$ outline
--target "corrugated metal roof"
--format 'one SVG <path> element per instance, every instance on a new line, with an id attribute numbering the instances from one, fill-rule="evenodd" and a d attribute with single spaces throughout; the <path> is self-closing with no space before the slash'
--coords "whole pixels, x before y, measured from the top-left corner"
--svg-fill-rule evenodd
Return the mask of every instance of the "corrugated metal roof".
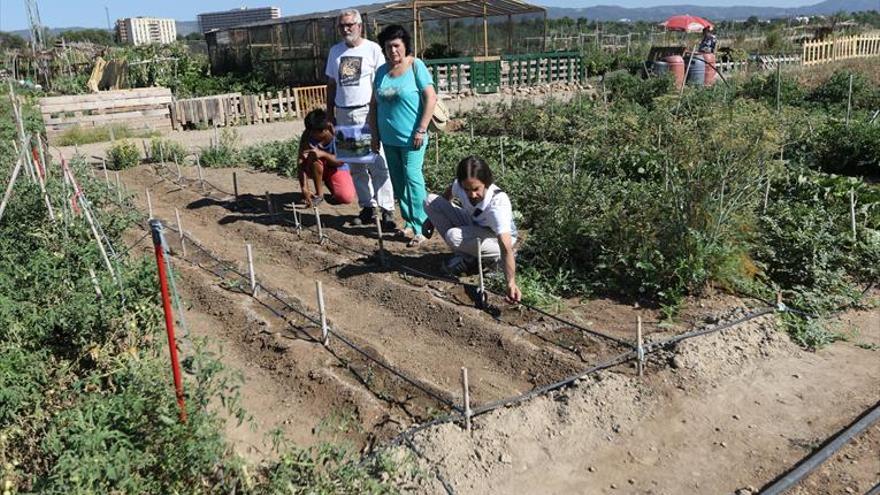
<path id="1" fill-rule="evenodd" d="M 421 22 L 450 19 L 483 17 L 484 13 L 490 17 L 546 12 L 544 8 L 518 0 L 413 0 L 371 4 L 327 11 L 284 17 L 237 26 L 233 29 L 273 25 L 320 19 L 331 19 L 337 17 L 342 10 L 356 9 L 372 22 L 387 24 L 412 22 L 414 9 L 418 10 Z"/>

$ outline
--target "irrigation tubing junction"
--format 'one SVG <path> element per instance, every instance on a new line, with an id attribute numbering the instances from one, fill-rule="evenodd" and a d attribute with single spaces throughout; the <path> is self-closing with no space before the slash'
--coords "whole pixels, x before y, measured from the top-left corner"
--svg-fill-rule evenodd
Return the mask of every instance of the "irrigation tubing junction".
<path id="1" fill-rule="evenodd" d="M 486 403 L 472 409 L 457 404 L 375 357 L 337 330 L 292 304 L 276 291 L 257 281 L 258 291 L 242 292 L 259 301 L 256 293 L 264 293 L 295 313 L 323 329 L 346 346 L 449 409 L 449 414 L 421 424 L 416 424 L 405 430 L 388 442 L 387 446 L 405 445 L 417 455 L 430 463 L 411 441 L 414 435 L 431 427 L 452 422 L 463 422 L 498 409 L 511 406 L 571 385 L 595 373 L 633 361 L 644 363 L 648 355 L 675 345 L 683 341 L 723 331 L 771 313 L 789 313 L 808 318 L 815 316 L 781 303 L 758 308 L 735 320 L 695 330 L 665 339 L 646 343 L 641 348 L 631 342 L 588 329 L 553 314 L 527 304 L 522 306 L 586 334 L 613 342 L 631 349 L 555 382 L 535 388 L 522 394 Z M 782 493 L 808 474 L 856 435 L 880 419 L 880 402 L 847 429 L 828 441 L 824 447 L 778 478 L 762 492 L 771 495 Z M 201 187 L 201 195 L 228 203 L 231 195 L 237 202 L 238 197 L 203 179 L 191 179 L 178 174 L 178 180 L 166 177 L 154 166 L 157 176 L 180 187 L 189 189 L 185 181 L 198 182 Z M 176 225 L 165 223 L 166 227 L 179 233 L 181 241 L 185 240 L 226 270 L 246 280 L 248 275 L 237 269 L 233 263 L 219 258 L 197 240 Z M 473 287 L 454 278 L 433 275 L 392 260 L 392 264 L 402 271 L 430 279 L 443 281 L 466 287 Z M 320 221 L 316 217 L 319 243 L 328 241 L 339 247 L 363 256 L 372 257 L 377 255 L 352 248 L 327 235 L 320 226 Z M 448 493 L 453 493 L 452 488 L 436 468 L 435 474 Z M 222 278 L 222 274 L 209 270 L 197 262 L 179 256 L 177 257 Z M 146 239 L 146 234 L 116 256 L 125 254 Z M 212 193 L 205 190 L 205 185 L 226 196 L 222 198 L 213 197 Z M 303 228 L 299 219 L 293 224 L 282 218 L 288 226 L 294 225 L 299 233 Z M 269 216 L 277 216 L 270 204 L 267 208 Z M 502 294 L 486 290 L 497 296 Z M 161 166 L 168 171 L 167 163 Z"/>

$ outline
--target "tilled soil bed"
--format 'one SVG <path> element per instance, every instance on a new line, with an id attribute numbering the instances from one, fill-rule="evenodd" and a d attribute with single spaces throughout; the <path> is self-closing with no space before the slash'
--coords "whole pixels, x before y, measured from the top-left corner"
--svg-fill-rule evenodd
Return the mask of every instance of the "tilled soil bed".
<path id="1" fill-rule="evenodd" d="M 207 250 L 188 243 L 185 255 L 176 232 L 167 232 L 192 335 L 205 337 L 224 362 L 244 375 L 243 402 L 254 417 L 254 428 L 230 426 L 229 434 L 241 452 L 256 460 L 270 455 L 265 433 L 278 427 L 301 445 L 339 436 L 366 446 L 387 441 L 411 425 L 448 414 L 461 405 L 460 368 L 468 368 L 473 407 L 528 392 L 631 350 L 637 315 L 643 318 L 648 341 L 656 341 L 723 318 L 735 318 L 762 304 L 722 295 L 690 301 L 680 325 L 658 325 L 659 310 L 605 299 L 567 303 L 556 310 L 570 325 L 532 311 L 509 307 L 493 295 L 489 311 L 475 309 L 472 288 L 399 268 L 402 264 L 435 276 L 447 249 L 437 238 L 417 249 L 406 249 L 403 240 L 388 235 L 384 244 L 391 264 L 383 268 L 376 256 L 377 234 L 372 227 L 351 227 L 357 206 L 321 205 L 321 226 L 329 240 L 319 243 L 314 212 L 302 211 L 303 232 L 295 230 L 290 204 L 299 198 L 298 185 L 278 176 L 237 169 L 206 169 L 204 192 L 194 169 L 184 167 L 179 186 L 175 170 L 142 165 L 121 174 L 139 209 L 147 211 L 145 190 L 150 191 L 154 216 L 174 225 L 177 208 L 185 232 Z M 649 357 L 645 377 L 639 378 L 629 363 L 601 372 L 561 391 L 477 417 L 472 436 L 453 423 L 428 429 L 413 437 L 429 473 L 435 465 L 457 493 L 731 493 L 737 489 L 760 487 L 879 398 L 880 358 L 873 346 L 841 342 L 816 353 L 806 353 L 787 340 L 770 314 L 722 333 L 686 341 Z M 322 346 L 314 282 L 321 281 L 332 333 L 328 347 Z M 252 298 L 246 272 L 245 244 L 251 244 L 260 287 Z M 880 327 L 870 314 L 857 320 L 864 342 L 876 342 Z M 400 479 L 401 487 L 420 491 L 444 491 L 434 477 L 421 480 Z M 239 200 L 231 196 L 233 170 L 238 175 Z"/>

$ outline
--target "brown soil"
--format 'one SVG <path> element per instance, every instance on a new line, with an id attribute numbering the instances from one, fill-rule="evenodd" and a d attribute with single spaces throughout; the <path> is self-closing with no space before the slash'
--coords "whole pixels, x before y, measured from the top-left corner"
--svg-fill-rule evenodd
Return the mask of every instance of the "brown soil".
<path id="1" fill-rule="evenodd" d="M 229 367 L 244 374 L 243 404 L 254 417 L 254 428 L 230 426 L 229 433 L 239 451 L 254 461 L 270 455 L 265 433 L 279 427 L 301 445 L 341 436 L 364 446 L 390 438 L 410 425 L 442 414 L 461 401 L 459 378 L 461 366 L 469 368 L 473 406 L 521 393 L 575 373 L 628 349 L 624 346 L 532 312 L 511 308 L 493 296 L 494 311 L 477 311 L 468 292 L 457 285 L 382 267 L 372 257 L 378 243 L 373 228 L 349 226 L 357 207 L 321 205 L 322 225 L 332 242 L 318 245 L 313 212 L 302 213 L 305 232 L 296 233 L 288 204 L 299 198 L 298 188 L 290 179 L 238 169 L 205 169 L 206 180 L 230 192 L 232 171 L 238 173 L 239 201 L 213 189 L 207 198 L 200 193 L 195 170 L 183 168 L 185 188 L 170 182 L 171 170 L 141 166 L 121 174 L 138 207 L 146 212 L 145 190 L 150 189 L 155 216 L 173 223 L 178 208 L 185 231 L 221 259 L 233 262 L 239 272 L 246 273 L 245 242 L 253 245 L 256 276 L 264 286 L 282 295 L 283 303 L 262 290 L 250 298 L 247 279 L 189 244 L 185 257 L 176 234 L 168 231 L 192 335 L 204 337 Z M 645 378 L 639 379 L 630 366 L 620 366 L 560 392 L 478 417 L 473 437 L 448 423 L 417 435 L 416 443 L 459 493 L 511 492 L 516 493 L 728 493 L 747 486 L 759 487 L 777 475 L 879 398 L 880 360 L 872 344 L 880 339 L 876 310 L 846 315 L 852 327 L 859 327 L 858 346 L 843 341 L 817 353 L 802 352 L 766 317 L 731 331 L 681 343 L 674 351 L 652 355 Z M 678 325 L 659 325 L 659 310 L 605 299 L 566 302 L 559 314 L 586 327 L 624 341 L 634 340 L 636 316 L 644 320 L 648 340 L 659 339 L 725 316 L 733 317 L 758 304 L 721 294 L 689 302 Z M 407 249 L 401 239 L 388 237 L 385 246 L 392 260 L 436 275 L 446 247 L 436 238 L 418 249 Z M 377 360 L 399 370 L 417 385 L 403 381 L 332 336 L 328 349 L 320 344 L 320 327 L 308 318 L 316 317 L 315 280 L 322 281 L 330 326 Z M 265 191 L 281 214 L 269 215 Z M 436 481 L 416 490 L 442 491 Z"/>

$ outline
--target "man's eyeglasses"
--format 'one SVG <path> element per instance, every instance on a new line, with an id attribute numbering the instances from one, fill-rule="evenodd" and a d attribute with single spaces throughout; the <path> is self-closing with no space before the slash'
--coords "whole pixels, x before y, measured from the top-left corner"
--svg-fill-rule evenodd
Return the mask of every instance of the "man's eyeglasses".
<path id="1" fill-rule="evenodd" d="M 341 29 L 346 29 L 344 28 L 352 29 L 356 26 L 358 26 L 358 23 L 339 23 L 338 26 Z"/>

